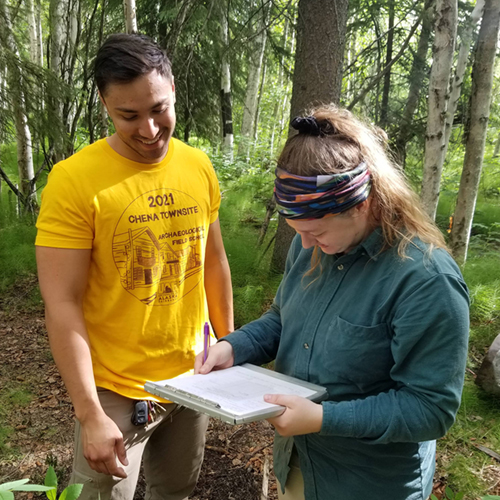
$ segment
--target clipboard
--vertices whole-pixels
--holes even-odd
[[[317,403],[327,398],[327,391],[324,387],[257,366],[249,364],[245,364],[221,370],[213,371],[206,375],[194,375],[155,382],[148,382],[143,386],[147,392],[221,420],[230,424],[237,424],[248,423],[278,416],[283,412],[284,408],[278,405],[267,403],[263,401],[264,394],[280,394],[299,395]]]

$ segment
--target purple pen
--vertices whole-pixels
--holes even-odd
[[[205,321],[204,330],[204,352],[203,363],[205,363],[207,358],[208,352],[208,350],[210,346],[210,332],[209,323]]]

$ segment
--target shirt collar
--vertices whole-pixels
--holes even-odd
[[[360,243],[357,248],[352,251],[354,252],[365,251],[370,258],[376,261],[384,245],[384,240],[381,227],[378,227],[372,231],[372,232],[364,241]]]

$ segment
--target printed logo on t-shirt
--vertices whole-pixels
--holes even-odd
[[[173,304],[195,288],[201,280],[202,263],[202,241],[205,237],[204,215],[195,199],[183,192],[171,189],[157,189],[143,194],[134,200],[125,210],[119,220],[113,236],[113,258],[120,276],[121,283],[124,288],[142,302],[149,305],[160,306]]]

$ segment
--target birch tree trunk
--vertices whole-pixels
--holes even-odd
[[[290,115],[288,107],[289,105],[289,100],[293,86],[293,81],[287,77],[286,81],[286,86],[281,109],[281,112],[279,116],[279,133],[280,137],[287,126],[286,122]],[[293,54],[295,50],[296,40],[296,29],[291,29],[290,53]]]
[[[499,156],[500,152],[500,133],[497,138],[493,155],[494,158]]]
[[[290,93],[290,80],[285,74],[284,68],[285,60],[284,53],[281,57],[280,70],[278,80],[278,88],[281,89],[281,94],[275,106],[274,111],[272,116],[277,119],[272,120],[272,131],[270,145],[270,157],[273,157],[276,141],[276,134],[280,140],[281,139],[285,125],[285,121],[289,115],[287,112],[288,101]],[[289,29],[289,23],[288,16],[285,21],[285,27],[283,37],[283,48],[287,50],[293,55],[294,52],[296,37],[295,29]],[[288,36],[289,30],[290,32],[290,37]],[[289,37],[291,41],[287,41]]]
[[[37,64],[42,68],[44,63],[43,42],[42,20],[41,9],[41,0],[36,0],[36,16],[37,38]],[[42,106],[43,109],[43,103]]]
[[[444,143],[448,98],[448,93],[456,36],[458,11],[457,0],[436,0],[435,35],[433,49],[433,60],[430,77],[428,105],[428,114],[421,199],[424,208],[431,218],[435,218],[438,202],[442,169],[444,161]]]
[[[249,59],[249,68],[241,129],[240,133],[241,137],[238,146],[238,156],[244,157],[248,161],[249,150],[256,112],[260,79],[266,42],[266,19],[264,6],[261,4],[259,22],[256,28],[257,32],[254,41],[250,46]]]
[[[445,158],[446,155],[452,130],[454,118],[457,108],[467,64],[472,38],[473,31],[481,18],[484,8],[485,0],[477,0],[477,2],[464,31],[462,35],[458,58],[455,73],[451,83],[451,88],[445,133],[444,151],[443,154]]]
[[[272,117],[271,124],[270,153],[270,157],[272,157],[274,152],[274,148],[277,120],[279,115],[280,107],[282,100],[278,97],[274,105]],[[277,88],[280,92],[283,87],[284,63],[285,58],[283,53],[280,58],[280,62],[279,66],[277,82]],[[288,32],[289,26],[289,21],[287,16],[285,22],[283,34],[283,48],[285,49],[287,45]]]
[[[108,135],[108,117],[107,112],[105,107],[99,99],[100,121],[100,128],[99,126],[100,134],[100,138],[106,138]]]
[[[261,80],[259,88],[257,101],[256,106],[256,111],[254,119],[253,132],[253,136],[254,148],[258,138],[258,128],[260,117],[261,104],[266,80],[267,65],[265,60],[263,60],[262,68],[261,73]]]
[[[427,61],[427,56],[432,28],[432,16],[435,0],[428,0],[425,4],[422,19],[422,26],[418,43],[418,47],[413,60],[409,81],[410,83],[407,101],[402,115],[398,134],[394,142],[395,149],[398,163],[403,166],[405,165],[406,155],[406,146],[413,135],[413,117],[418,107],[422,85],[426,75]]]
[[[221,105],[222,127],[222,147],[223,153],[229,160],[233,160],[233,147],[234,141],[232,115],[231,88],[231,75],[229,55],[228,51],[229,47],[228,2],[223,2],[221,6],[221,35],[222,47],[221,70]]]
[[[26,0],[27,18],[29,35],[30,43],[30,50],[29,50],[31,62],[36,64],[38,61],[37,53],[38,55],[37,26],[33,0]]]
[[[22,88],[22,78],[18,47],[12,31],[12,27],[8,10],[7,0],[0,0],[0,18],[4,19],[0,26],[0,34],[2,43],[8,50],[11,53],[7,60],[7,80],[10,93],[16,131],[17,153],[17,162],[20,187],[19,188],[22,198],[17,201],[23,203],[27,210],[32,210],[37,205],[36,192],[31,182],[34,176],[31,135],[28,124],[25,103],[25,98]]]
[[[124,11],[126,30],[127,34],[137,33],[138,29],[137,30],[136,9],[136,5],[135,0],[124,0],[123,3],[124,7]]]
[[[476,51],[472,77],[472,89],[470,107],[470,127],[466,145],[464,164],[454,217],[454,221],[450,237],[450,247],[455,258],[459,264],[464,264],[466,260],[470,234],[477,196],[481,173],[489,118],[493,83],[494,65],[500,27],[500,2],[496,0],[486,0]]]
[[[304,113],[310,106],[324,103],[339,102],[342,85],[342,76],[347,18],[348,14],[348,0],[299,0],[298,9],[297,38],[290,117],[294,117]],[[286,223],[284,218],[280,217],[271,262],[271,269],[276,272],[283,272],[289,247],[295,233]]]

